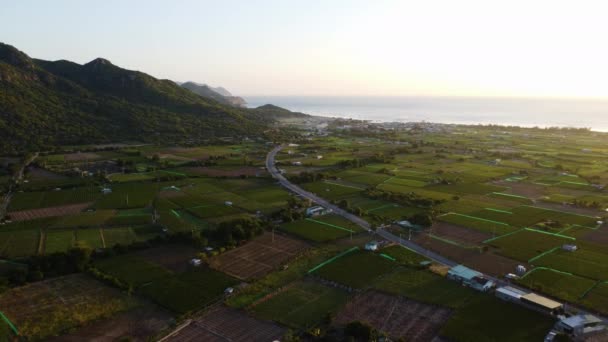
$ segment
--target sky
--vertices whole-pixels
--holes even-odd
[[[0,42],[13,45],[33,57],[50,60],[67,59],[81,64],[101,56],[122,67],[177,81],[192,81],[224,86],[237,95],[286,95],[395,96],[418,95],[559,97],[585,97],[608,98],[608,19],[608,3],[600,1],[518,0],[503,1],[483,0],[434,1],[344,0],[273,1],[265,0],[221,1],[185,0],[159,1],[155,0],[99,1],[77,0],[0,0]]]

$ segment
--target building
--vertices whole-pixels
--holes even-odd
[[[532,309],[542,312],[554,315],[562,314],[563,310],[563,304],[542,296],[538,295],[534,293],[529,293],[520,297],[520,301],[525,304]]]
[[[110,188],[108,188],[105,187],[101,189],[101,193],[105,195],[105,194],[109,194],[113,192],[112,191]]]
[[[379,245],[377,241],[372,241],[365,244],[365,250],[371,251],[375,251],[378,250]]]
[[[506,287],[501,287],[497,289],[495,293],[496,297],[497,297],[506,301],[508,301],[518,303],[521,301],[521,297],[522,297],[528,294],[529,293],[509,286],[504,286]]]
[[[453,267],[449,270],[447,274],[447,278],[457,281],[464,285],[472,288],[479,291],[485,292],[491,289],[495,286],[494,282],[484,277],[482,273],[476,271],[468,268],[462,265],[458,265]]]
[[[327,209],[321,206],[314,206],[306,209],[306,215],[307,217],[324,215],[332,212],[332,210],[331,209]]]
[[[577,249],[577,245],[571,244],[564,244],[562,247],[563,250],[571,252],[575,252],[578,248]]]
[[[191,265],[196,267],[201,265],[202,264],[202,260],[200,259],[194,258],[190,260],[190,263]]]
[[[292,165],[295,166],[301,166],[302,164],[302,162],[298,161],[292,162]]]
[[[562,319],[556,326],[558,330],[573,337],[579,338],[588,335],[597,333],[602,331],[606,329],[604,322],[597,317],[589,314],[582,315],[577,315]]]
[[[230,201],[225,201],[225,205],[227,206],[231,206],[234,204]]]

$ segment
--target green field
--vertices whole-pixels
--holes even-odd
[[[579,245],[579,249],[574,252],[565,251],[560,248],[539,258],[534,260],[534,265],[552,268],[571,273],[588,278],[599,280],[608,280],[608,253],[600,248],[593,248],[588,245]]]
[[[362,228],[339,216],[331,214],[323,216],[305,219],[284,224],[280,226],[281,230],[311,241],[322,242],[329,241],[350,236],[358,233],[362,231]]]
[[[438,218],[441,221],[465,227],[477,230],[482,232],[489,233],[497,235],[502,235],[512,232],[516,229],[510,226],[506,223],[497,221],[490,220],[485,218],[481,218],[476,216],[462,214],[452,213],[448,213],[450,214],[443,215]]]
[[[370,285],[376,278],[393,270],[398,264],[371,252],[359,251],[342,257],[316,270],[315,274],[325,279],[339,283],[352,288],[363,288]]]
[[[128,255],[114,257],[100,260],[95,262],[94,266],[103,272],[113,276],[136,288],[142,285],[159,279],[168,277],[172,275],[171,272],[158,265],[146,261],[140,258]]]
[[[573,243],[573,240],[558,236],[540,232],[523,229],[512,234],[508,234],[488,242],[492,246],[500,248],[499,254],[515,259],[526,262],[529,260],[564,244]]]
[[[337,311],[341,306],[345,304],[348,296],[346,292],[314,282],[299,282],[289,286],[277,294],[257,305],[253,309],[254,315],[263,319],[279,322],[290,327],[304,329],[312,327],[317,324],[329,314]]]
[[[575,303],[590,289],[596,284],[596,281],[589,279],[553,270],[541,268],[538,268],[531,271],[519,280],[521,284],[534,290],[539,291],[560,299]]]
[[[544,337],[554,324],[554,319],[512,303],[505,302],[489,295],[479,295],[463,307],[457,310],[442,329],[440,335],[453,341],[464,342],[491,341],[543,341]]]

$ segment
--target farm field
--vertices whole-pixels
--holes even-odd
[[[326,286],[312,281],[304,281],[289,285],[277,293],[257,304],[252,308],[254,315],[262,319],[278,322],[290,327],[304,329],[313,327],[329,314],[337,311],[341,306],[345,304],[348,296],[346,292],[335,288]]]
[[[584,245],[578,244],[579,249],[575,252],[571,252],[558,248],[552,252],[538,258],[533,261],[534,265],[556,269],[599,281],[608,280],[608,254],[600,248],[594,248],[588,245]]]
[[[281,225],[280,229],[286,232],[311,241],[322,242],[334,240],[351,236],[362,231],[362,228],[339,216],[335,215],[324,215],[291,222]]]
[[[593,280],[562,272],[550,269],[541,268],[533,269],[519,280],[519,283],[533,290],[545,293],[551,296],[573,303],[577,302],[588,290],[595,286],[597,282]]]
[[[345,308],[336,315],[335,323],[344,325],[354,321],[360,321],[368,324],[380,331],[395,339],[403,339],[415,341],[432,341],[438,334],[441,327],[448,319],[452,311],[448,309],[437,306],[419,303],[412,300],[389,295],[375,291],[368,291],[356,296],[346,304]]]
[[[440,335],[454,341],[542,341],[554,323],[553,319],[536,312],[511,303],[505,302],[489,295],[478,295],[465,306],[456,311],[441,330]]]
[[[0,306],[5,315],[15,324],[22,335],[30,339],[43,339],[79,326],[87,322],[108,316],[131,308],[137,305],[137,301],[123,293],[81,274],[75,274],[30,284],[12,289],[0,295]]]
[[[306,249],[309,246],[304,242],[283,236],[279,234],[266,233],[258,237],[242,246],[229,251],[210,259],[209,264],[211,267],[237,278],[243,280],[258,278],[270,272],[284,263],[293,258]]]
[[[489,242],[489,244],[500,249],[499,253],[504,256],[525,262],[546,252],[557,247],[561,247],[564,244],[572,243],[574,239],[549,234],[542,232],[523,229],[510,235],[503,236]]]
[[[233,341],[237,342],[256,341],[271,341],[276,340],[282,337],[286,330],[276,324],[255,319],[239,311],[218,305],[215,305],[200,316],[194,318],[192,322],[184,328],[170,335],[166,341],[172,342],[193,341],[201,341],[220,342]]]
[[[356,251],[343,256],[327,264],[316,270],[314,274],[324,279],[341,284],[350,288],[360,289],[370,285],[376,278],[393,270],[397,265],[397,263],[374,253],[362,251]],[[358,272],[352,272],[355,268]]]

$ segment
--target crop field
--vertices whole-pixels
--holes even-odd
[[[524,205],[510,210],[513,214],[510,221],[511,224],[522,227],[526,226],[530,226],[539,222],[550,220],[559,222],[563,224],[575,225],[579,225],[593,228],[597,226],[597,218],[583,215],[560,211],[529,206]]]
[[[363,288],[370,285],[376,278],[393,270],[399,264],[395,262],[376,254],[370,252],[358,251],[341,257],[332,262],[325,265],[315,271],[315,274],[324,279],[344,285],[351,288]],[[355,272],[352,270],[358,270]]]
[[[427,270],[421,270],[403,267],[397,270],[393,273],[384,277],[374,284],[374,288],[396,295],[406,297],[424,303],[432,304],[452,308],[458,308],[465,304],[470,298],[476,294],[472,289],[464,287],[457,283],[437,275]]]
[[[93,212],[87,212],[70,215],[62,217],[53,224],[52,228],[64,228],[87,227],[98,227],[103,225],[115,215],[115,211],[111,210],[98,210]]]
[[[578,302],[602,314],[608,314],[608,283],[604,282],[598,284],[588,292]]]
[[[63,206],[73,204],[88,203],[93,202],[101,195],[98,188],[88,187],[81,187],[79,188],[68,189],[57,191],[21,192],[17,192],[13,197],[10,203],[9,211],[20,211],[32,209]]]
[[[554,248],[563,246],[561,245],[570,243],[574,240],[542,232],[525,229],[516,232],[512,234],[503,236],[489,242],[489,244],[500,249],[500,254],[514,259],[526,262],[531,259]]]
[[[224,253],[211,259],[209,263],[211,267],[226,273],[236,278],[244,280],[261,277],[296,256],[309,247],[303,242],[277,234],[266,233],[258,237],[242,246]]]
[[[347,292],[311,281],[304,281],[289,285],[275,294],[259,303],[256,303],[252,310],[255,316],[262,319],[275,321],[294,328],[309,328],[315,326],[330,313],[334,313],[342,306],[346,303],[348,296]]]
[[[346,304],[345,308],[338,313],[335,320],[336,324],[347,324],[353,321],[359,321],[364,322],[385,333],[392,338],[416,341],[432,341],[438,334],[442,326],[448,319],[451,313],[449,309],[421,303],[408,299],[396,297],[375,291],[368,291],[363,294],[358,295]]]
[[[50,207],[17,211],[10,212],[8,213],[10,217],[13,221],[23,221],[37,219],[42,218],[63,216],[70,215],[74,215],[81,212],[92,205],[92,201],[88,203],[85,203],[68,205],[55,207]]]
[[[321,242],[333,240],[350,236],[358,233],[362,231],[362,228],[339,216],[335,215],[320,216],[322,217],[309,218],[284,224],[279,228],[286,232],[311,241]]]
[[[170,276],[172,273],[159,265],[149,262],[141,258],[129,255],[123,255],[97,261],[94,265],[96,268],[121,280],[132,286],[137,287],[147,283]]]
[[[496,236],[506,234],[514,231],[516,228],[512,227],[506,223],[487,219],[474,216],[454,213],[450,213],[445,215],[440,216],[439,219],[444,222],[473,229],[484,233],[488,233]]]
[[[594,248],[588,245],[584,245],[578,244],[579,250],[572,252],[566,251],[559,248],[533,261],[533,265],[557,269],[563,271],[571,273],[588,278],[598,280],[608,280],[608,253],[603,249],[596,247]]]
[[[310,192],[327,199],[332,200],[337,200],[350,197],[355,195],[363,191],[363,188],[358,188],[344,185],[340,185],[336,183],[316,182],[301,185],[304,189]]]
[[[139,183],[128,183],[126,184],[117,184],[112,186],[112,193],[103,195],[98,199],[95,205],[96,209],[119,209],[140,208],[147,207],[152,201],[156,195],[158,190],[157,186],[153,184]]]
[[[11,289],[0,295],[0,306],[5,315],[14,323],[22,336],[32,340],[44,339],[80,325],[128,309],[136,304],[135,300],[117,290],[107,286],[82,274],[75,274],[42,281]]]
[[[405,207],[393,204],[388,204],[383,206],[374,208],[366,213],[369,215],[376,215],[393,221],[398,220],[402,220],[407,218],[418,213],[423,213],[424,209],[417,208],[413,207]]]
[[[431,227],[430,231],[434,235],[455,242],[464,246],[472,246],[481,245],[482,242],[492,237],[491,233],[484,232],[479,230],[471,229],[465,227],[444,222],[437,222]]]
[[[159,265],[168,270],[177,273],[186,271],[189,267],[188,261],[197,254],[198,249],[188,246],[177,244],[156,247],[134,252],[133,255],[146,261],[147,262]]]
[[[259,341],[270,341],[279,340],[285,333],[285,329],[273,323],[258,320],[249,316],[242,312],[219,305],[216,305],[207,310],[200,317],[195,317],[191,323],[184,328],[173,333],[166,339],[167,342],[198,341],[221,342],[233,341],[236,342]]]
[[[182,314],[205,306],[222,297],[225,289],[236,284],[236,280],[220,272],[204,267],[201,267],[164,278],[153,280],[151,283],[142,285],[137,291],[151,299],[158,304],[174,312]]]
[[[596,281],[566,273],[549,269],[541,268],[535,268],[519,280],[519,283],[533,290],[539,291],[560,299],[573,303],[577,302],[589,289],[596,285]]]
[[[501,192],[507,188],[499,186],[489,184],[477,183],[458,183],[460,184],[444,185],[440,185],[430,186],[429,189],[435,191],[446,192],[451,194],[464,195],[470,194],[477,195],[484,195],[489,194],[495,192]]]
[[[37,253],[40,236],[40,230],[34,229],[23,230],[15,229],[7,229],[5,228],[0,230],[0,256],[11,258],[33,255]]]
[[[465,306],[454,313],[440,331],[440,335],[452,341],[498,341],[502,342],[513,341],[543,341],[545,336],[554,324],[554,319],[515,304],[509,303],[488,295],[479,295]]]

